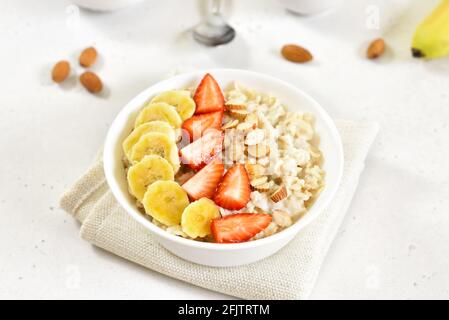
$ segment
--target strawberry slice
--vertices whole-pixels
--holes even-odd
[[[191,178],[185,182],[182,186],[189,196],[192,201],[197,200],[204,197],[212,199],[217,186],[220,181],[224,171],[224,166],[220,158],[218,156],[198,172]]]
[[[236,214],[232,214],[219,219],[214,219],[211,223],[211,229],[215,242],[220,243],[234,243],[245,242],[249,240],[268,226],[272,220],[272,216],[267,214],[247,213],[240,213]]]
[[[236,164],[227,171],[218,187],[214,200],[216,204],[223,208],[231,210],[239,210],[246,206],[250,199],[251,188],[248,175],[245,168],[242,164]]]
[[[217,111],[209,113],[196,115],[188,119],[183,123],[182,128],[188,132],[191,140],[195,140],[201,137],[207,129],[213,129],[220,130],[221,128],[223,115],[223,111]]]
[[[179,153],[180,153],[182,163],[186,164],[190,167],[195,170],[201,169],[204,165],[209,163],[214,157],[221,153],[223,141],[224,137],[222,131],[212,130],[208,130],[201,138],[196,140],[190,144],[182,148]]]
[[[212,112],[217,111],[224,111],[224,97],[220,87],[214,78],[208,73],[203,78],[197,88],[194,95],[193,99],[196,104],[196,109],[195,114],[199,114]]]

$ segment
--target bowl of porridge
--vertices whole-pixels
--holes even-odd
[[[324,211],[338,189],[343,169],[343,154],[340,136],[331,118],[315,100],[294,86],[272,77],[249,71],[230,69],[214,69],[183,74],[155,84],[131,100],[119,113],[108,131],[103,156],[105,176],[114,196],[126,212],[149,231],[161,245],[179,257],[196,263],[213,266],[234,266],[254,262],[271,255],[283,247]]]

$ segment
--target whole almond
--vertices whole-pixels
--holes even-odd
[[[89,67],[94,64],[97,58],[97,52],[95,48],[93,47],[88,47],[82,51],[79,58],[79,62],[81,66],[85,67]]]
[[[63,81],[69,76],[70,72],[70,65],[68,61],[62,60],[64,61],[60,61],[55,64],[52,70],[52,80],[57,83],[59,83]]]
[[[300,46],[292,44],[289,44],[282,47],[281,53],[284,58],[289,61],[297,63],[304,63],[312,60],[313,58],[312,54],[306,49]]]
[[[370,59],[375,59],[381,56],[385,51],[385,41],[382,39],[380,38],[373,41],[372,41],[367,50],[367,58]]]
[[[101,79],[94,73],[90,71],[87,71],[82,74],[81,73],[80,80],[81,84],[90,92],[93,93],[97,93],[101,91],[103,87],[103,85]]]

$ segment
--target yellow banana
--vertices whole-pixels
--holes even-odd
[[[174,173],[173,168],[167,160],[157,155],[146,155],[141,161],[130,167],[127,174],[129,191],[133,195],[140,201],[142,201],[145,193],[149,185],[156,181],[163,180],[174,180]]]
[[[414,35],[412,43],[412,55],[417,58],[429,58],[427,59],[437,58],[449,55],[449,0],[443,0],[439,6],[419,25]]]
[[[218,208],[215,203],[211,200],[207,198],[202,198],[198,200],[189,204],[184,210],[182,214],[181,221],[182,231],[192,238],[203,237],[211,234],[210,224],[212,220],[220,217],[220,213]]]
[[[189,204],[189,200],[187,194],[179,184],[173,181],[167,181],[159,180],[150,185],[144,195],[142,203],[143,203],[146,213],[164,225],[169,226],[179,225],[181,222],[181,218],[184,210]]]

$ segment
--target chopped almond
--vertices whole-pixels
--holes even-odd
[[[276,203],[286,198],[287,196],[287,189],[283,185],[279,187],[271,194],[270,199],[274,202]]]

